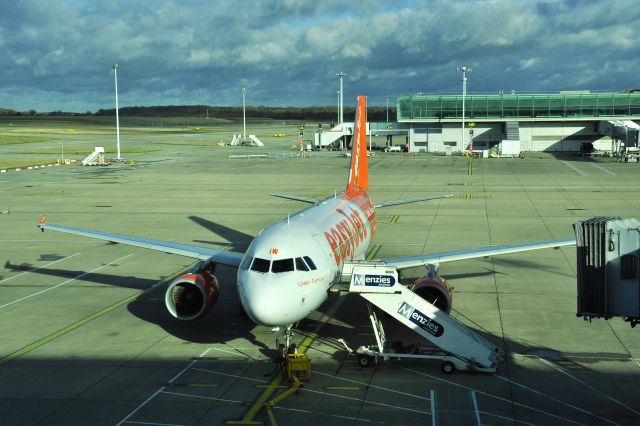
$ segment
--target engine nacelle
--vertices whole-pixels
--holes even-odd
[[[204,270],[185,274],[175,279],[169,286],[165,294],[165,303],[168,310],[175,318],[183,320],[191,320],[196,319],[207,313],[215,303],[219,295],[220,290],[216,277]]]
[[[442,311],[449,313],[452,305],[452,292],[453,288],[448,286],[444,279],[436,276],[437,277],[424,277],[417,280],[409,287],[411,290],[422,298],[435,306]]]

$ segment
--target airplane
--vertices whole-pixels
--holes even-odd
[[[368,195],[368,168],[366,130],[366,96],[358,96],[355,128],[348,182],[344,192],[322,199],[275,193],[269,195],[311,204],[310,206],[287,218],[263,228],[243,253],[66,226],[46,224],[44,214],[38,224],[38,229],[57,231],[150,249],[201,260],[186,273],[170,283],[165,294],[165,305],[171,315],[182,320],[194,320],[206,314],[215,303],[220,292],[220,286],[214,272],[217,264],[237,267],[237,289],[243,310],[255,323],[284,331],[285,349],[290,350],[292,327],[320,307],[327,298],[331,287],[340,283],[345,268],[364,263],[366,254],[374,238],[377,225],[376,209],[415,202],[446,198],[453,195],[434,195],[377,203],[373,203]],[[437,275],[438,264],[445,262],[576,244],[574,239],[566,239],[486,247],[380,260],[379,264],[399,270],[416,267],[426,267],[426,275],[411,285],[413,291],[446,312],[451,309],[452,291],[445,281]]]

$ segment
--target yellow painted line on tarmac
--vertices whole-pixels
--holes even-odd
[[[399,218],[399,215],[394,215],[390,221],[388,222],[391,224],[396,224]]]
[[[265,384],[259,384],[255,385],[255,387],[256,388],[264,389],[269,387],[269,385]],[[276,388],[283,389],[287,389],[290,387],[286,385],[278,385],[280,386],[276,386]]]
[[[52,341],[88,323],[93,320],[98,318],[120,307],[135,300],[158,285],[173,279],[188,270],[193,265],[189,265],[171,276],[162,280],[145,290],[130,296],[112,305],[82,319],[70,325],[11,354],[1,359],[0,360],[0,365],[19,357]]]
[[[262,422],[254,420],[258,413],[271,398],[275,391],[283,386],[281,383],[283,379],[283,374],[277,374],[251,407],[243,419],[239,420],[230,420],[225,423],[229,425],[251,425],[262,424]],[[326,324],[346,298],[340,297],[329,310],[319,321],[313,332],[310,332],[298,348],[298,353],[305,353],[318,336],[319,329]]]
[[[472,158],[474,157],[470,156],[469,158],[468,171],[468,175],[472,175]]]

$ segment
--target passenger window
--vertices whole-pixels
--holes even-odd
[[[251,265],[251,270],[263,273],[265,273],[269,272],[270,265],[270,261],[265,259],[259,258],[256,257],[253,262],[252,267]]]
[[[316,266],[309,256],[304,256],[304,259],[311,269],[311,270],[315,270],[317,269]]]
[[[245,256],[240,266],[240,269],[243,270],[248,270],[250,266],[253,259],[253,257],[249,256]]]
[[[296,270],[301,271],[309,271],[309,269],[307,265],[305,263],[302,258],[298,257],[296,259],[295,257],[295,262]]]
[[[289,272],[294,270],[294,263],[292,258],[287,259],[275,260],[274,260],[272,264],[272,268],[271,269],[273,273]]]

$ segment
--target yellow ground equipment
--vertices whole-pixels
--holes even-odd
[[[285,364],[286,362],[285,368],[288,379],[293,381],[295,379],[302,381],[306,381],[310,380],[311,375],[310,364],[310,359],[307,354],[301,353],[297,353],[293,354],[286,354]]]

